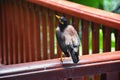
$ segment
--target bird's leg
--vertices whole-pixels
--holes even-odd
[[[60,60],[62,63],[64,58],[63,57],[63,52],[61,52],[60,56]]]

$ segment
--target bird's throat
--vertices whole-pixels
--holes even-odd
[[[63,32],[67,26],[68,25],[65,25],[59,24],[60,31]]]

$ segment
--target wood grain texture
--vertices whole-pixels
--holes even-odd
[[[0,66],[2,63],[2,13],[0,13]],[[2,11],[2,5],[1,7],[2,4],[0,0],[0,11]]]
[[[3,58],[2,62],[3,64],[7,64],[7,44],[6,46],[7,40],[5,39],[7,39],[6,26],[6,20],[5,7],[2,7],[2,27],[3,25],[2,30],[3,36],[2,34],[3,38],[2,36],[3,43],[3,47],[2,45],[3,49],[3,53],[5,54],[2,54]],[[6,5],[5,4],[5,1],[0,1],[2,2],[2,6]]]
[[[54,31],[55,27],[54,23],[55,25],[54,20],[55,18],[54,11],[50,10],[48,10],[48,19],[49,33],[49,43],[50,53],[49,52],[50,56],[51,59],[55,58],[55,57],[54,48],[55,50],[54,43],[54,38],[55,34]]]
[[[116,39],[115,44],[115,48],[116,52],[118,50],[120,50],[120,44],[119,46],[120,42],[120,31],[119,30],[115,30],[115,37],[116,37],[115,41]]]
[[[88,36],[89,34],[89,21],[83,20],[82,21],[82,53],[83,55],[87,55],[89,52],[89,45],[88,47],[89,42],[88,44],[89,40]]]
[[[48,45],[47,40],[47,20],[46,16],[47,18],[47,13],[46,8],[42,7],[41,10],[42,24],[42,45],[43,53],[43,57],[44,61],[46,59],[48,59],[48,53],[47,55],[48,52],[47,43]]]
[[[83,19],[81,23],[82,25],[82,55],[88,55],[89,53],[89,21],[84,20]],[[89,76],[85,76],[81,78],[83,79],[81,80],[89,80]]]
[[[88,75],[100,73],[115,72],[119,72],[120,70],[120,51],[115,51],[117,52],[112,52],[100,54],[86,55],[78,57],[82,60],[77,64],[77,65],[73,63],[70,59],[71,58],[65,58],[63,63],[61,63],[59,59],[53,59],[41,61],[28,63],[19,64],[6,66],[1,66],[1,71],[0,78],[3,80],[9,79],[10,80],[22,79],[25,80],[27,79],[32,80],[36,79],[37,80],[42,79],[46,80],[50,79],[55,80],[67,78],[75,78],[80,77],[84,75]],[[48,64],[50,65],[45,65]],[[112,66],[113,65],[115,66]]]
[[[91,27],[92,25],[92,53],[94,54],[95,53],[99,53],[99,31],[100,25],[95,23],[92,23]]]
[[[103,52],[107,52],[111,51],[111,28],[110,28],[103,26]]]
[[[99,53],[99,33],[100,25],[95,23],[91,23],[92,29],[92,54]],[[100,80],[100,74],[97,74],[92,76],[92,80]]]
[[[38,6],[34,6],[33,8],[34,12],[33,17],[33,23],[34,27],[33,25],[34,30],[33,28],[34,34],[33,38],[34,40],[34,45],[33,43],[34,47],[34,51],[33,55],[35,55],[34,58],[35,56],[35,61],[37,61],[41,59],[40,54],[41,49],[40,42],[40,18],[39,7]]]

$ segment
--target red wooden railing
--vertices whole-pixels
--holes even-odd
[[[118,52],[109,53],[111,52],[102,54],[101,55],[97,54],[81,56],[80,58],[80,62],[78,64],[74,64],[70,58],[66,58],[62,64],[59,59],[55,59],[49,60],[40,61],[28,63],[16,64],[14,65],[2,66],[0,70],[0,79],[3,80],[22,80],[20,79],[25,80],[46,80],[50,79],[55,80],[64,80],[66,78],[75,78],[75,80],[79,77],[81,76],[97,74],[98,73],[103,73],[115,71],[113,72],[119,72],[120,70],[120,51],[116,51]],[[115,78],[113,79],[107,79],[110,80],[118,80]],[[80,77],[79,80],[81,80]],[[112,66],[115,65],[114,67]],[[93,58],[94,56],[94,60]]]
[[[100,44],[99,46],[100,40],[99,38],[100,32],[98,31],[102,30],[103,38],[103,52],[111,52],[111,33],[115,33],[115,50],[120,50],[120,15],[104,11],[101,10],[88,7],[78,4],[67,1],[61,0],[26,0],[28,1],[22,0],[0,0],[0,63],[6,65],[17,64],[36,61],[50,59],[56,58],[60,57],[61,50],[59,48],[56,41],[55,33],[55,29],[57,25],[57,21],[55,17],[56,14],[60,15],[64,15],[68,20],[70,24],[74,25],[75,28],[80,35],[82,43],[81,48],[82,46],[82,51],[81,51],[83,56],[84,55],[88,55],[90,47],[89,42],[92,42],[92,54],[101,52],[100,51]],[[95,75],[97,76],[94,76],[93,80],[97,80],[100,79],[99,75]],[[89,37],[91,33],[92,35],[92,41],[88,40],[90,39]],[[84,77],[84,80],[88,80],[88,77]],[[117,74],[118,76],[118,73],[110,73],[113,75]],[[111,75],[109,73],[109,79]]]

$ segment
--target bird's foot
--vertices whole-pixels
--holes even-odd
[[[64,63],[63,62],[63,59],[61,58],[59,58],[60,62]]]
[[[61,57],[59,59],[63,64],[63,60],[66,58],[62,56],[64,56],[61,52]]]

